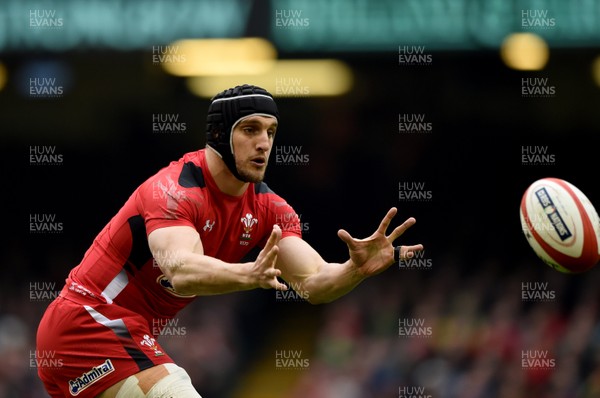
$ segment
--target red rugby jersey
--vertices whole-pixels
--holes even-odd
[[[301,237],[299,218],[291,206],[263,183],[251,184],[242,196],[236,197],[225,194],[219,190],[208,169],[204,149],[186,154],[148,179],[137,188],[119,211],[97,236],[79,265],[72,269],[66,281],[66,288],[86,296],[94,296],[139,313],[150,322],[154,319],[168,319],[193,300],[193,296],[184,297],[175,293],[169,281],[165,278],[149,250],[147,235],[158,228],[183,225],[193,227],[199,232],[205,254],[231,263],[238,262],[254,247],[263,247],[276,223],[282,228],[282,237],[293,236]],[[169,259],[174,253],[154,253],[155,256]]]

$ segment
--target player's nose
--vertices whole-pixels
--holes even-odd
[[[269,137],[269,133],[268,133],[267,129],[263,129],[259,135],[257,136],[256,149],[262,151],[267,152],[271,149],[271,145],[272,143]]]

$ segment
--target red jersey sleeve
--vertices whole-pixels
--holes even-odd
[[[279,225],[282,230],[282,238],[290,236],[296,236],[302,239],[302,233],[300,217],[295,211],[289,204],[285,203],[285,204],[280,206],[276,208],[276,221],[275,223]]]
[[[282,238],[290,236],[296,236],[302,239],[302,233],[300,217],[292,207],[281,197],[274,193],[269,193],[269,211],[271,215],[272,224],[275,224],[279,225],[282,231]]]
[[[200,206],[202,202],[202,195],[199,189],[189,188],[185,188],[178,184],[177,179],[172,176],[167,168],[149,179],[140,186],[136,200],[140,213],[143,217],[146,227],[146,233],[149,234],[156,229],[171,226],[188,226],[195,228],[199,216]]]

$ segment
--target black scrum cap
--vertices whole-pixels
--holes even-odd
[[[207,144],[218,153],[234,176],[240,180],[244,181],[237,171],[233,152],[232,137],[233,129],[241,119],[253,115],[268,115],[279,119],[277,106],[271,94],[261,87],[246,84],[222,91],[213,97],[209,106],[207,117]]]

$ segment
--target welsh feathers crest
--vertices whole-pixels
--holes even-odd
[[[252,230],[253,226],[258,223],[258,219],[254,218],[254,216],[250,213],[246,213],[245,217],[241,218],[241,222],[243,223],[245,233],[249,234]]]

